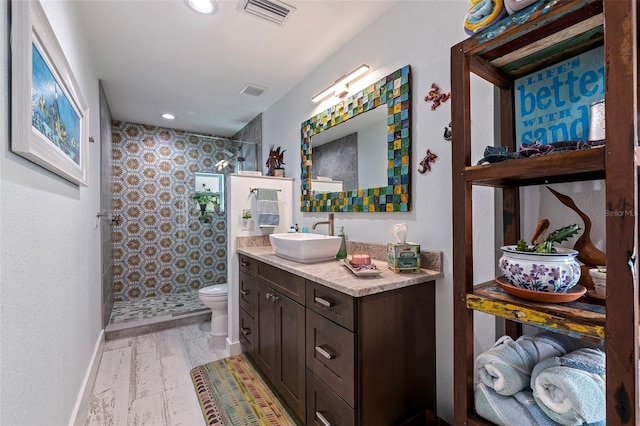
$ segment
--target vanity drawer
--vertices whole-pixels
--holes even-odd
[[[314,311],[352,331],[355,330],[355,306],[353,297],[311,281],[306,280],[306,306]]]
[[[306,362],[309,369],[352,407],[357,408],[355,404],[355,374],[356,346],[355,334],[307,308],[306,313]]]
[[[245,272],[241,270],[239,274],[239,301],[240,307],[246,311],[251,317],[254,317],[255,309],[255,279],[251,276]]]
[[[334,392],[330,389],[309,370],[307,370],[306,378],[307,380],[307,389],[306,393],[307,401],[307,416],[306,425],[323,426],[331,425],[340,426],[354,426],[356,421],[355,410],[353,409]]]
[[[255,276],[255,272],[257,268],[258,261],[248,256],[239,253],[239,265],[240,271],[243,271],[251,276]]]
[[[305,301],[305,279],[301,277],[283,270],[261,262],[257,262],[257,272],[256,277],[266,282],[266,284],[298,303],[304,305]]]
[[[239,330],[240,328],[239,338],[242,348],[242,352],[253,358],[254,342],[255,331],[254,324],[254,319],[243,309],[239,309]]]

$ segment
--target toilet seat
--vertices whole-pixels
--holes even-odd
[[[226,298],[228,293],[228,284],[221,284],[219,285],[212,285],[199,289],[199,296],[210,299],[211,298]]]

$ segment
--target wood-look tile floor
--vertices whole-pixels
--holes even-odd
[[[212,337],[209,333],[210,324],[208,322],[188,325],[137,336],[106,341],[92,394],[85,426],[199,426],[205,423],[189,373],[192,368],[226,357],[225,338]]]

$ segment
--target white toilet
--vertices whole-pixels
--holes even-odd
[[[210,335],[217,337],[224,337],[228,335],[227,304],[228,284],[219,284],[205,287],[199,290],[199,297],[203,304],[212,310]]]

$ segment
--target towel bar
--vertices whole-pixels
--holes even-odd
[[[256,188],[252,187],[251,189],[250,187],[250,192],[253,193],[254,193],[260,188]],[[274,189],[277,191],[281,191],[281,189]]]

